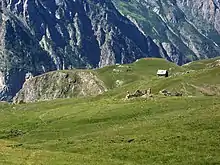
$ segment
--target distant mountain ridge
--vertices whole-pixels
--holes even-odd
[[[165,57],[165,58],[169,57],[171,61],[181,65],[187,62],[200,59],[209,58],[215,57],[220,55],[220,1],[218,0],[171,0],[141,0],[113,0],[118,9],[125,16],[135,23],[144,34],[151,37],[160,49],[161,56]]]

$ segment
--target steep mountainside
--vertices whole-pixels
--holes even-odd
[[[215,57],[220,55],[220,8],[220,1],[218,0],[147,0],[114,0],[115,4],[120,11],[124,15],[136,24],[139,28],[145,35],[149,36],[154,39],[155,43],[161,48],[161,54],[166,57],[167,56],[173,61],[179,64],[182,64],[192,60]]]
[[[158,48],[151,39],[143,35],[133,23],[119,13],[115,8],[111,1],[107,0],[98,1],[96,0],[52,0],[48,1],[42,0],[0,0],[0,35],[1,39],[0,44],[0,99],[10,99],[21,87],[25,77],[25,74],[29,72],[35,75],[56,69],[102,67],[108,65],[118,63],[129,63],[141,57],[152,56],[160,56]]]

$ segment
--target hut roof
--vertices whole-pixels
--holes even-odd
[[[163,75],[167,74],[167,70],[158,70],[157,73],[159,75]]]

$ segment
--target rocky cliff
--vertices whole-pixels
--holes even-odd
[[[47,0],[0,0],[0,35],[1,39],[0,44],[0,100],[10,100],[21,87],[24,81],[25,75],[29,72],[36,75],[49,71],[54,70],[77,68],[92,68],[101,67],[117,63],[128,63],[142,57],[151,56],[159,56],[159,49],[150,37],[144,36],[132,22],[118,12],[110,0]]]
[[[28,77],[23,85],[22,89],[21,89],[13,99],[14,104],[15,103],[32,102],[39,101],[50,100],[58,98],[63,98],[80,97],[97,95],[102,93],[107,90],[104,84],[101,80],[97,78],[95,74],[90,71],[53,71],[55,72],[50,72],[39,76],[33,77]]]

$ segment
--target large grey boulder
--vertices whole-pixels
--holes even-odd
[[[104,83],[99,79],[97,77],[95,74],[89,71],[53,71],[55,72],[50,72],[42,75],[31,78],[28,78],[23,85],[22,89],[21,89],[13,99],[14,104],[15,103],[23,103],[41,101],[50,100],[58,98],[84,97],[87,96],[95,96],[101,94],[107,90]]]

